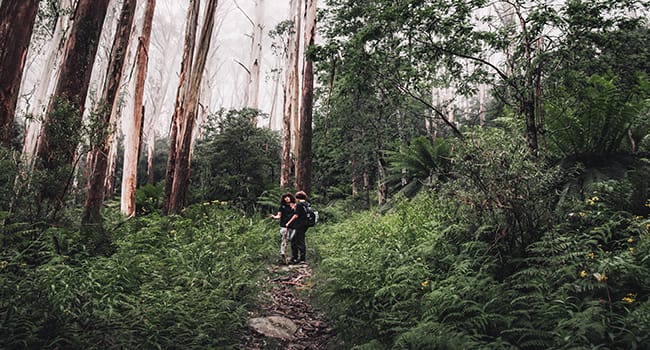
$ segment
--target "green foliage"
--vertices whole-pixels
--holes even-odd
[[[495,129],[475,134],[473,141],[458,149],[452,165],[453,177],[433,192],[422,193],[410,201],[397,201],[389,212],[382,216],[369,212],[356,214],[333,226],[321,228],[320,234],[313,239],[323,259],[317,273],[319,303],[335,321],[336,328],[354,349],[526,349],[643,348],[650,320],[646,315],[650,296],[650,267],[649,263],[650,223],[647,211],[642,215],[631,215],[619,197],[634,191],[625,187],[620,179],[604,176],[593,180],[589,188],[593,190],[586,198],[567,190],[575,172],[527,160],[526,145]],[[650,200],[646,197],[645,205],[650,208]]]
[[[489,128],[472,134],[474,138],[458,146],[453,161],[453,171],[456,178],[447,188],[449,195],[465,204],[463,211],[467,222],[472,226],[472,237],[490,244],[496,255],[515,256],[524,255],[525,247],[538,239],[545,230],[553,224],[554,212],[557,201],[555,189],[561,187],[568,177],[559,167],[550,167],[532,158],[523,139],[515,137],[498,129]]]
[[[208,117],[204,130],[203,138],[197,142],[193,157],[191,194],[193,202],[217,200],[226,201],[232,201],[235,205],[250,211],[254,209],[258,196],[275,185],[279,176],[280,153],[281,149],[278,134],[268,129],[258,128],[252,124],[253,117],[258,117],[258,112],[246,109],[238,111],[221,111]]]
[[[159,183],[155,185],[147,184],[141,187],[136,190],[136,212],[141,215],[143,214],[145,215],[153,213],[161,213],[162,208],[163,196],[163,183]]]
[[[615,79],[596,75],[586,79],[582,78],[577,72],[575,77],[567,74],[562,86],[554,90],[554,98],[547,103],[547,110],[546,117],[553,153],[563,155],[586,153],[608,154],[625,149],[634,151],[629,144],[630,136],[638,141],[650,133],[647,123],[646,113],[649,105],[650,87],[646,78],[639,76],[637,83],[631,87],[624,86]]]
[[[13,183],[18,173],[18,165],[15,159],[16,154],[4,147],[0,146],[0,183],[6,184],[0,188],[0,211],[9,211],[12,198],[14,198],[14,192]]]
[[[228,209],[221,204],[207,204],[188,207],[182,217],[162,217],[154,215],[129,221],[114,230],[116,252],[111,257],[87,257],[76,243],[79,232],[60,228],[42,228],[16,225],[12,234],[5,225],[2,234],[23,235],[26,245],[4,245],[0,257],[0,348],[76,349],[143,348],[184,349],[234,348],[237,343],[236,331],[244,322],[246,308],[255,294],[255,276],[274,249],[264,238],[269,229],[267,225],[253,222],[240,212]]]
[[[411,196],[418,192],[422,187],[427,187],[432,185],[437,181],[444,181],[449,174],[450,166],[451,144],[444,139],[438,138],[434,141],[426,137],[419,137],[412,140],[410,145],[401,147],[399,152],[393,151],[387,151],[387,159],[389,163],[389,175],[386,181],[394,187],[401,187],[401,191],[407,196]]]

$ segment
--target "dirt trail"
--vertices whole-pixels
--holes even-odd
[[[258,310],[249,313],[248,327],[242,336],[242,348],[247,349],[252,349],[325,350],[341,348],[341,344],[336,344],[336,337],[324,315],[313,308],[308,299],[313,284],[311,280],[312,268],[308,265],[303,264],[299,265],[272,265],[262,287],[262,291],[258,303]]]

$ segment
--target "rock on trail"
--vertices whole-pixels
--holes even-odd
[[[249,312],[247,326],[242,335],[242,348],[251,350],[262,349],[317,350],[328,350],[341,348],[341,344],[337,342],[336,337],[327,319],[319,312],[313,308],[309,301],[309,293],[314,285],[310,280],[312,271],[308,264],[280,266],[275,265],[271,266],[258,299],[257,310]]]

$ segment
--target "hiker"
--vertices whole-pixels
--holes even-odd
[[[286,249],[287,245],[287,240],[290,239],[290,233],[294,230],[287,227],[287,222],[293,217],[296,200],[293,194],[287,193],[281,196],[280,203],[277,214],[273,215],[272,213],[270,216],[272,219],[279,220],[280,224],[280,235],[281,239],[280,250],[282,260],[286,265],[287,261]]]
[[[288,262],[292,264],[305,263],[306,261],[306,253],[305,234],[308,227],[306,223],[307,207],[309,204],[309,200],[307,194],[303,191],[298,191],[295,196],[296,202],[294,214],[287,223],[286,227],[294,230],[290,236],[292,252],[292,259]]]

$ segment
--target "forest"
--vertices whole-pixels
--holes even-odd
[[[650,349],[650,1],[642,0],[25,0],[0,0],[0,349],[378,349]],[[318,223],[306,231],[307,265],[286,265],[280,259],[279,224],[268,216],[277,212],[282,194],[305,190],[318,214]],[[291,317],[299,325],[286,338],[274,338],[251,330],[252,315]]]

